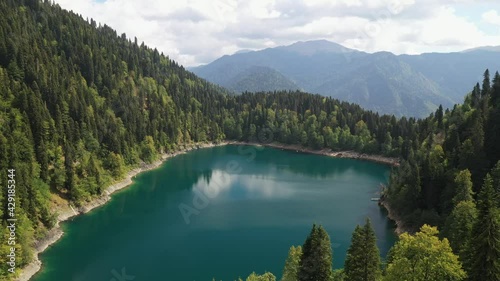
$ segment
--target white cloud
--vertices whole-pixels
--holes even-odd
[[[384,50],[399,53],[417,53],[433,51],[457,51],[472,47],[487,45],[498,45],[500,41],[500,30],[496,34],[486,33],[480,29],[478,23],[456,14],[455,6],[475,7],[492,1],[452,0],[435,1],[431,0],[273,0],[250,0],[246,1],[230,0],[183,0],[175,1],[153,0],[108,0],[101,3],[94,0],[55,0],[63,7],[106,24],[117,30],[118,34],[125,33],[131,38],[135,37],[183,64],[189,66],[209,62],[223,55],[233,53],[241,49],[258,49],[314,39],[327,39],[349,47],[371,52]],[[500,25],[500,16],[491,4],[490,10],[478,15],[486,23]]]
[[[487,23],[500,26],[500,16],[496,10],[490,10],[487,12],[483,13],[482,17],[483,21],[484,21]]]
[[[419,25],[421,43],[427,46],[446,47],[451,47],[455,46],[464,47],[470,47],[477,41],[481,42],[487,36],[479,30],[475,24],[463,18],[456,16],[454,9],[447,7],[443,7],[438,10],[435,17],[430,20],[428,20]]]
[[[286,198],[295,193],[294,189],[288,185],[279,184],[276,182],[268,180],[270,179],[265,175],[239,175],[227,173],[226,171],[220,170],[213,170],[209,179],[201,177],[192,187],[193,191],[200,192],[209,199],[215,199],[219,197],[227,196],[231,189],[235,188],[245,192],[249,196],[256,198],[266,199],[277,198]]]

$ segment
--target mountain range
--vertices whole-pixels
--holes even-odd
[[[300,90],[332,97],[358,104],[365,108],[382,113],[413,117],[423,117],[436,110],[439,105],[450,107],[462,101],[464,96],[472,90],[469,86],[482,81],[483,77],[476,75],[488,69],[495,71],[500,69],[500,47],[481,47],[460,52],[446,53],[426,53],[418,55],[398,55],[388,52],[369,53],[347,48],[339,44],[324,40],[296,42],[290,45],[254,51],[238,52],[232,55],[226,55],[206,65],[195,67],[188,69],[199,76],[238,93],[248,91]]]

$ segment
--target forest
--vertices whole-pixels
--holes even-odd
[[[0,162],[1,210],[0,280],[9,280],[7,260],[10,246],[2,241],[8,241],[9,197],[7,186],[15,180],[16,194],[15,199],[17,226],[17,269],[31,262],[34,242],[44,237],[56,222],[55,202],[64,200],[78,206],[102,194],[105,188],[142,163],[152,163],[163,153],[175,151],[187,144],[232,140],[273,142],[300,145],[314,149],[350,150],[401,158],[401,165],[393,170],[389,184],[384,191],[383,198],[407,231],[434,237],[439,228],[439,238],[446,238],[465,269],[468,280],[500,280],[500,114],[500,75],[496,71],[492,76],[486,69],[483,82],[471,87],[462,104],[448,110],[442,107],[425,119],[399,118],[364,110],[356,105],[325,97],[301,92],[267,92],[232,95],[224,89],[199,78],[162,53],[94,21],[64,10],[56,4],[37,0],[0,0]],[[464,280],[460,279],[412,279],[417,280]],[[426,224],[437,228],[420,228]],[[346,280],[376,280],[371,278]]]

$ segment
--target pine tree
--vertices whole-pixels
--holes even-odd
[[[499,160],[491,171],[491,175],[493,180],[493,187],[495,191],[495,198],[497,202],[497,208],[500,208],[500,162]]]
[[[454,182],[456,186],[456,193],[454,197],[453,196],[453,201],[454,205],[456,205],[461,202],[464,201],[472,201],[474,193],[473,192],[473,185],[471,177],[473,177],[472,176],[469,170],[463,170],[458,173],[454,180]]]
[[[298,274],[298,281],[330,281],[332,274],[332,253],[330,239],[328,234],[322,226],[313,225],[313,227],[302,248],[303,252],[300,262]]]
[[[482,189],[478,196],[478,218],[472,230],[472,238],[468,244],[465,264],[469,275],[468,280],[473,281],[500,281],[500,214],[495,201],[495,193],[493,187],[493,180],[489,173],[485,179]]]
[[[475,222],[477,218],[477,211],[475,203],[471,200],[472,201],[462,201],[457,204],[453,209],[450,215],[447,217],[443,231],[444,236],[448,238],[451,246],[454,252],[459,255],[462,261],[465,259],[464,252],[466,248],[466,242],[471,239],[472,231]]]
[[[381,264],[379,250],[376,244],[376,236],[369,219],[367,219],[365,224],[363,227],[357,226],[356,227],[352,236],[351,244],[347,252],[347,256],[344,265],[344,269],[347,281],[372,281],[379,280],[381,275],[380,264]]]
[[[486,124],[485,145],[485,150],[489,159],[492,164],[496,162],[500,159],[500,148],[497,143],[500,143],[500,76],[497,72],[493,81],[493,85],[490,96],[490,110],[488,115]]]
[[[443,116],[444,114],[442,105],[441,104],[436,112],[436,116],[435,114],[438,123],[438,127],[439,129],[443,129],[444,128],[443,121]]]
[[[489,71],[490,70],[486,69],[483,75],[484,80],[483,78],[482,90],[481,94],[482,98],[486,97],[488,94],[491,86],[490,85],[490,76]]]
[[[287,259],[285,263],[285,266],[283,270],[283,273],[281,281],[297,281],[298,269],[299,271],[299,266],[302,254],[302,247],[300,246],[294,247],[296,246],[292,246],[289,251]]]

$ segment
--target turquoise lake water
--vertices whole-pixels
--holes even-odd
[[[352,232],[357,224],[363,224],[366,217],[370,217],[378,238],[378,245],[384,257],[395,241],[394,226],[386,217],[386,213],[370,198],[378,197],[379,185],[388,181],[390,167],[370,162],[299,153],[277,149],[247,146],[224,146],[197,150],[170,159],[159,168],[138,175],[131,186],[115,194],[108,204],[62,224],[65,235],[41,255],[44,268],[31,280],[38,281],[204,281],[219,280],[230,281],[247,276],[252,272],[263,273],[268,270],[280,278],[289,247],[303,244],[313,223],[322,224],[331,236],[334,268],[342,267]]]

